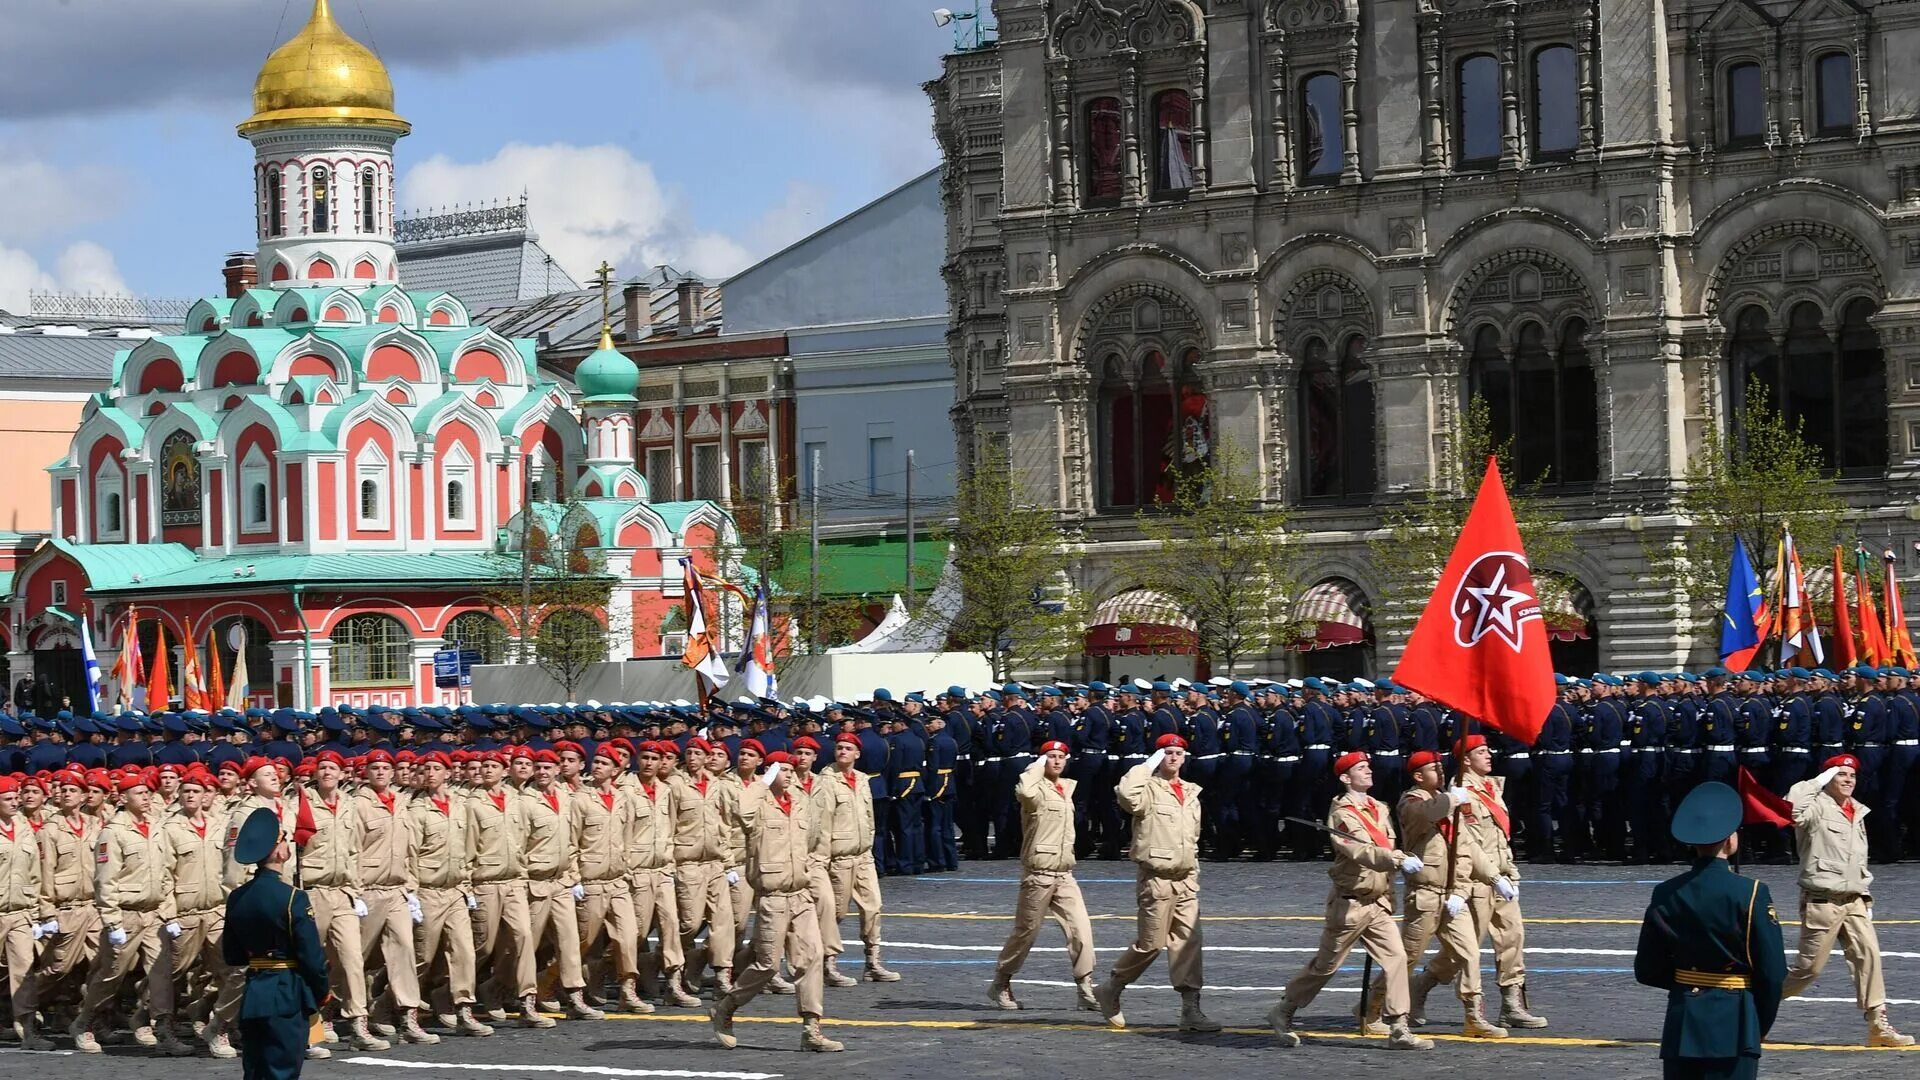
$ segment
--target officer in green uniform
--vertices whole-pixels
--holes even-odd
[[[1762,1043],[1777,1014],[1787,972],[1781,930],[1766,885],[1734,873],[1725,860],[1737,850],[1743,808],[1736,792],[1725,784],[1710,781],[1692,789],[1674,815],[1670,830],[1675,839],[1693,850],[1693,868],[1657,886],[1642,924],[1634,968],[1637,981],[1669,991],[1661,1050],[1665,1077],[1740,1080],[1757,1076]]]
[[[330,1001],[325,957],[307,896],[285,880],[281,874],[292,853],[272,810],[260,807],[247,818],[235,840],[234,851],[238,863],[259,865],[255,876],[234,890],[227,900],[223,945],[225,962],[248,971],[239,1017],[245,1080],[292,1080],[300,1076],[309,1045],[309,1019]]]

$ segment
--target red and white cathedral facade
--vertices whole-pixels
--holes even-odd
[[[653,502],[634,462],[635,366],[610,348],[588,358],[576,374],[578,393],[540,377],[532,340],[506,338],[474,323],[454,294],[408,290],[399,278],[393,240],[393,148],[409,127],[393,110],[391,81],[375,56],[340,30],[321,0],[309,24],[269,59],[255,88],[255,114],[238,128],[255,150],[258,287],[244,280],[192,306],[182,333],[145,340],[117,357],[110,389],[92,398],[65,454],[50,467],[54,536],[23,538],[0,562],[13,568],[6,627],[10,676],[44,675],[79,700],[79,620],[86,620],[104,672],[135,631],[148,658],[164,633],[176,671],[189,632],[203,670],[214,659],[228,676],[244,664],[250,704],[292,706],[453,703],[459,691],[435,688],[432,654],[459,645],[502,660],[518,631],[498,597],[520,578],[518,553],[529,522],[536,542],[558,534],[613,579],[612,604],[594,614],[609,626],[608,660],[660,655],[663,620],[681,601],[680,555],[712,571],[711,552],[734,528],[713,502]]]

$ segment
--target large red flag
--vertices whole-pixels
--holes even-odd
[[[1854,666],[1856,662],[1856,651],[1846,595],[1842,548],[1835,544],[1833,559],[1833,603],[1834,625],[1832,660],[1836,668]]]
[[[1860,630],[1860,660],[1877,667],[1890,665],[1891,661],[1879,614],[1874,599],[1874,588],[1868,568],[1868,556],[1864,548],[1856,547],[1856,566],[1854,580],[1857,620]]]
[[[1737,790],[1743,805],[1743,825],[1768,824],[1784,827],[1793,826],[1791,803],[1766,787],[1744,766],[1739,766],[1737,774]]]
[[[1392,679],[1532,746],[1557,697],[1545,626],[1527,558],[1496,461],[1490,458],[1477,498],[1431,598],[1414,629]]]

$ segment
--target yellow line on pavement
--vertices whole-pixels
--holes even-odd
[[[1012,914],[980,913],[898,912],[886,911],[885,917],[891,919],[909,919],[1006,922],[1012,919]],[[1319,923],[1325,921],[1322,914],[1284,915],[1226,915],[1200,916],[1201,922],[1298,922]],[[1550,917],[1528,916],[1525,922],[1536,925],[1608,925],[1639,926],[1642,920],[1635,918]],[[1876,927],[1899,926],[1920,926],[1920,919],[1875,919]],[[1134,921],[1138,916],[1130,914],[1092,914],[1090,920]],[[1798,920],[1779,920],[1782,926],[1799,926]]]

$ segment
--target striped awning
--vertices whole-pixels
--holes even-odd
[[[1296,606],[1295,620],[1306,627],[1307,633],[1292,646],[1296,651],[1310,651],[1364,643],[1370,636],[1370,602],[1358,586],[1344,579],[1328,579],[1308,589]]]
[[[1096,609],[1085,634],[1085,653],[1090,656],[1101,656],[1192,653],[1197,650],[1198,640],[1194,623],[1176,604],[1164,595],[1148,589],[1134,589],[1116,595],[1101,603]]]
[[[1542,590],[1542,615],[1550,640],[1566,642],[1589,639],[1593,636],[1595,606],[1591,594],[1576,581],[1562,578],[1558,580],[1556,588]]]

